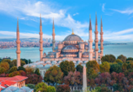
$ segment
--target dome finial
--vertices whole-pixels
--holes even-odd
[[[74,35],[74,32],[72,28],[72,35]]]

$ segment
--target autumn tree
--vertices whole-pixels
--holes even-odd
[[[69,85],[59,85],[57,88],[56,92],[70,92],[70,88]]]
[[[118,63],[122,63],[124,62],[120,59],[116,59],[115,62]]]
[[[27,74],[33,74],[35,69],[31,67],[25,67],[25,70]]]
[[[100,66],[100,72],[110,72],[110,64],[107,62],[103,62]]]
[[[111,55],[106,55],[101,58],[102,62],[106,61],[109,62],[113,63],[116,59],[114,55],[110,54]]]
[[[6,73],[9,69],[9,64],[6,62],[1,62],[0,64],[0,68],[1,67],[5,69],[5,71]]]
[[[100,71],[100,67],[98,63],[96,62],[98,61],[92,60],[94,61],[90,61],[86,63],[87,69],[87,77],[90,78],[95,78],[99,72]]]
[[[54,65],[54,66],[49,68],[46,72],[45,75],[44,80],[49,83],[49,82],[54,84],[54,83],[58,84],[56,83],[61,83],[62,77],[63,77],[63,73],[60,68]]]
[[[6,73],[4,72],[6,71],[5,68],[1,67],[0,67],[0,74]]]
[[[36,84],[42,82],[42,78],[41,75],[33,74],[29,74],[27,75],[28,79],[26,80],[26,84]]]
[[[4,59],[0,62],[7,62],[10,66],[11,60],[9,59]]]
[[[71,71],[74,72],[75,70],[75,66],[73,62],[72,61],[68,62],[70,61],[64,61],[60,63],[60,67],[62,71],[64,74],[64,76],[67,76],[69,74],[67,73]]]
[[[81,74],[83,71],[83,66],[80,64],[79,63],[76,67],[76,71],[79,71]]]

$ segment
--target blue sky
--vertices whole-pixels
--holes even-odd
[[[102,16],[103,23],[104,39],[105,41],[118,42],[133,42],[133,0],[0,0],[0,38],[15,38],[16,36],[16,30],[17,18],[19,18],[20,37],[23,38],[30,38],[32,37],[39,38],[39,20],[40,14],[41,12],[42,19],[43,25],[42,23],[43,28],[44,38],[52,38],[52,22],[54,17],[55,25],[56,40],[63,40],[67,35],[71,34],[72,30],[73,29],[74,29],[74,33],[82,37],[83,40],[87,41],[88,40],[88,36],[89,18],[91,14],[92,25],[93,27],[93,34],[95,30],[95,16],[97,11],[98,25],[98,30],[100,33],[100,24],[101,18]],[[94,33],[93,35],[93,40],[94,38]]]

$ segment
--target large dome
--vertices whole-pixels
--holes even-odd
[[[78,35],[72,34],[68,36],[63,40],[66,41],[82,41],[82,40]]]

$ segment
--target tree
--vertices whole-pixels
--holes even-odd
[[[11,60],[9,59],[3,59],[2,62],[7,62],[10,66]]]
[[[80,64],[79,63],[76,67],[76,70],[80,72],[81,74],[83,71],[83,66]]]
[[[25,59],[21,59],[23,62],[24,60],[26,64],[32,63],[30,59],[29,60]]]
[[[54,83],[58,84],[56,83],[61,83],[62,77],[63,77],[63,73],[60,68],[54,65],[55,66],[51,67],[46,71],[44,79],[47,83],[48,82],[55,84]]]
[[[59,85],[57,88],[56,92],[70,92],[70,87],[67,85]]]
[[[116,59],[115,62],[118,63],[123,63],[121,59]]]
[[[29,74],[27,75],[28,79],[26,80],[26,84],[36,84],[42,82],[42,77],[40,75],[34,74]]]
[[[6,73],[4,72],[6,71],[5,68],[1,67],[0,67],[0,74]]]
[[[112,73],[113,72],[117,72],[118,73],[122,72],[122,66],[119,64],[112,64],[110,68],[110,72]]]
[[[17,60],[15,59],[11,61],[10,66],[10,67],[17,66]],[[21,66],[25,65],[26,63],[25,62],[21,60]]]
[[[52,86],[48,86],[47,88],[47,92],[56,92],[56,91],[55,87]]]
[[[11,72],[17,71],[17,67],[16,66],[12,66],[14,67],[11,67],[9,71],[7,72],[9,73],[13,73]]]
[[[9,67],[9,64],[6,62],[1,62],[0,65],[1,68],[2,66],[5,70],[5,72],[8,71]]]
[[[116,59],[114,55],[110,54],[111,55],[106,55],[101,58],[102,62],[106,61],[109,62],[113,63]]]
[[[122,55],[118,56],[117,59],[119,59],[123,61],[124,62],[126,62],[126,58],[127,60],[126,56]]]
[[[110,64],[107,62],[103,62],[100,66],[100,72],[109,72],[110,70]]]
[[[64,77],[64,83],[68,85],[82,85],[82,76],[80,72],[76,71],[73,73],[74,72],[69,72],[67,76]]]
[[[31,67],[26,67],[25,69],[27,74],[33,74],[35,69]]]
[[[18,75],[20,75],[19,71],[15,71],[11,73],[7,76],[9,77],[12,77]]]
[[[35,74],[40,75],[41,75],[39,69],[37,68],[36,67]]]
[[[100,70],[99,63],[98,65],[97,61],[94,60],[92,61],[87,62],[86,67],[87,65],[87,76],[89,79],[94,78],[96,77]]]
[[[32,89],[35,89],[35,85],[33,84],[27,84],[27,88],[28,87]]]
[[[26,76],[26,72],[22,70],[19,70],[20,75],[25,76]]]
[[[70,61],[64,61],[60,63],[60,67],[62,71],[64,74],[64,76],[67,76],[69,74],[67,73],[71,71],[74,72],[75,70],[75,66],[73,62],[72,61],[68,62]]]
[[[133,58],[131,57],[130,57],[125,60],[127,61],[133,61]]]
[[[20,70],[26,71],[24,67],[23,66],[19,66],[17,70],[19,71]]]
[[[45,82],[41,82],[37,84],[35,88],[35,92],[47,92],[47,84],[43,83]]]

